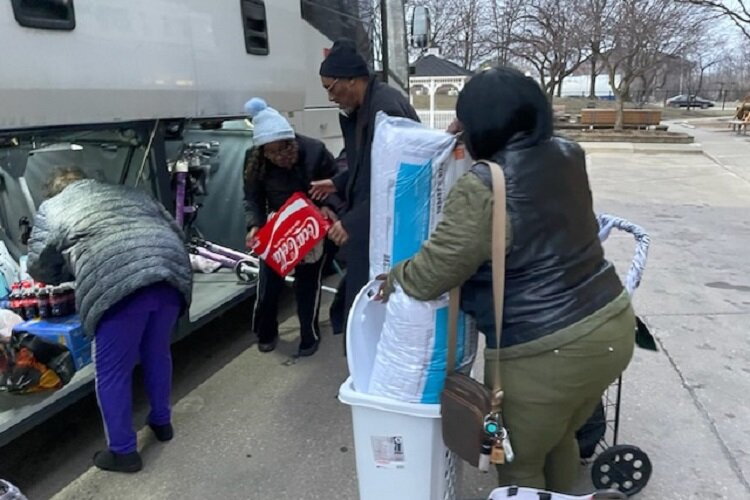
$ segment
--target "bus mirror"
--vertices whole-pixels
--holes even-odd
[[[411,21],[411,45],[416,48],[424,49],[429,47],[430,39],[430,20],[429,9],[423,6],[419,6],[414,8]]]

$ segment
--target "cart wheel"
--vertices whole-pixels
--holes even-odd
[[[256,280],[258,271],[258,269],[252,265],[252,263],[245,261],[239,261],[235,266],[234,270],[237,277],[241,282],[250,283]]]
[[[598,489],[612,489],[620,491],[628,496],[634,495],[642,490],[650,478],[652,471],[652,465],[646,453],[636,446],[628,445],[616,445],[605,450],[597,456],[592,466],[592,479],[594,486]]]

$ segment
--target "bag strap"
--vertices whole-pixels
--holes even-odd
[[[460,301],[460,287],[455,287],[449,291],[448,329],[448,336],[447,341],[448,345],[446,361],[446,368],[447,376],[455,372],[457,341],[457,337],[458,317]]]
[[[497,346],[495,350],[499,367],[499,348],[501,344],[502,323],[504,304],[506,226],[506,190],[504,173],[498,163],[483,161],[489,167],[492,178],[493,203],[492,240],[492,269],[494,306]],[[455,362],[457,343],[457,337],[458,317],[460,301],[460,286],[449,291],[448,331],[447,374],[455,372]],[[491,390],[501,398],[502,385],[499,370],[492,381]]]
[[[493,391],[493,410],[499,411],[502,400],[502,383],[500,375],[500,349],[501,345],[504,304],[504,296],[506,253],[506,187],[504,174],[500,166],[493,162],[484,162],[489,166],[492,177],[493,203],[492,250],[492,265],[493,299],[495,314],[496,346],[495,350],[497,371],[490,386]]]

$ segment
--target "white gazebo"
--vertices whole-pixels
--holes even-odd
[[[446,129],[455,117],[455,99],[473,73],[460,66],[445,59],[438,57],[439,51],[435,49],[429,49],[427,53],[419,58],[414,65],[414,71],[409,80],[410,84],[410,103],[415,106],[415,97],[427,95],[429,99],[429,105],[427,109],[416,109],[421,121],[433,128]],[[438,95],[446,96],[442,101],[442,110],[437,100]],[[446,103],[453,104],[446,107]]]

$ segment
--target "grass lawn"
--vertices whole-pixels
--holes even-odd
[[[446,94],[439,94],[435,96],[435,109],[439,111],[453,111],[455,108],[457,97],[445,95]],[[413,98],[413,105],[416,110],[429,110],[430,105],[429,103],[429,95],[415,95]]]

